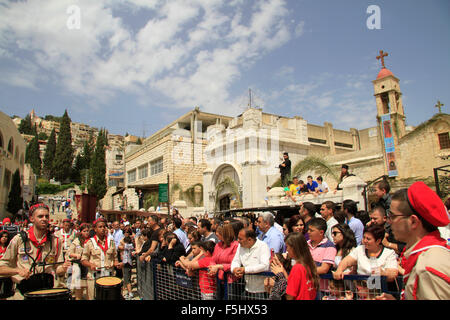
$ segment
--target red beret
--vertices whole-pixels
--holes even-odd
[[[434,226],[439,227],[447,226],[450,222],[449,216],[447,212],[446,208],[444,204],[437,194],[422,181],[419,181],[414,183],[409,187],[408,192],[408,197],[410,204],[414,210],[428,222]]]

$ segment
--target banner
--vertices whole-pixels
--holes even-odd
[[[385,146],[386,164],[389,178],[390,177],[398,176],[397,166],[396,165],[395,152],[394,137],[393,137],[391,121],[390,114],[386,114],[381,116],[381,122],[383,130],[384,146]]]
[[[165,184],[159,184],[158,193],[158,201],[161,203],[167,203],[168,201],[168,185],[167,183]]]

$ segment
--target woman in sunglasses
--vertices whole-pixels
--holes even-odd
[[[335,264],[336,268],[340,263],[356,246],[356,240],[355,236],[353,232],[348,225],[344,223],[340,223],[332,227],[331,233],[333,241],[335,245],[337,252],[335,258]]]

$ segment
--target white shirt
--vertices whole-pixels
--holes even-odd
[[[370,258],[366,254],[366,250],[364,245],[360,245],[352,250],[349,255],[357,260],[357,274],[362,275],[371,275],[371,269]],[[385,269],[398,269],[397,259],[397,255],[394,250],[383,247],[381,254],[377,258],[377,263],[378,267]]]
[[[252,293],[261,292],[265,292],[264,283],[264,279],[268,276],[254,275],[248,275],[262,272],[269,271],[270,263],[270,251],[268,245],[264,242],[258,239],[257,239],[254,245],[250,248],[244,248],[239,245],[235,255],[231,264],[231,272],[233,272],[235,268],[241,267],[245,267],[245,273],[246,291]]]
[[[332,227],[340,223],[333,217],[331,217],[327,222],[327,226],[326,237],[332,242],[334,242],[332,236]]]
[[[318,190],[322,192],[326,192],[325,191],[327,188],[329,192],[329,188],[327,183],[323,181],[321,184],[318,184]]]

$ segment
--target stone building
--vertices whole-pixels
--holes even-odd
[[[277,166],[281,161],[282,152],[288,152],[293,166],[308,156],[315,156],[325,159],[339,173],[341,164],[350,165],[350,171],[364,181],[369,182],[386,175],[394,187],[407,187],[413,180],[426,180],[432,186],[433,168],[449,166],[450,146],[450,114],[439,113],[415,128],[406,125],[406,116],[400,88],[400,80],[384,66],[383,60],[383,66],[373,83],[377,117],[373,127],[360,130],[352,128],[348,131],[334,129],[331,123],[326,123],[322,126],[308,123],[300,117],[289,118],[265,113],[259,109],[249,108],[242,114],[230,121],[228,127],[224,125],[215,125],[207,128],[209,138],[206,153],[207,168],[204,172],[204,191],[205,207],[208,211],[226,209],[234,206],[257,207],[265,204],[266,186],[271,186],[279,177]],[[325,180],[333,191],[337,183],[332,176],[324,175]],[[317,178],[315,171],[302,174],[299,178],[306,181],[306,176],[310,174]]]
[[[185,207],[190,212],[197,207],[199,211],[203,211],[203,172],[206,168],[206,163],[203,156],[207,141],[205,133],[208,126],[218,123],[227,125],[232,118],[203,112],[197,108],[182,116],[142,141],[142,145],[127,145],[125,152],[125,175],[124,188],[114,188],[110,190],[103,200],[103,209],[107,205],[112,210],[118,210],[120,206],[129,210],[135,210],[139,208],[139,203],[137,193],[140,188],[143,192],[145,198],[153,197],[152,207],[157,206],[158,185],[169,182],[169,188],[170,204],[177,201],[177,206]]]
[[[400,88],[400,80],[389,70],[383,65],[376,79],[372,81],[377,110],[377,127],[356,131],[357,138],[361,143],[362,148],[354,152],[343,154],[328,155],[325,159],[331,163],[338,165],[345,163],[349,165],[352,172],[366,181],[373,180],[384,175],[390,177],[390,184],[403,186],[401,181],[424,180],[432,181],[434,168],[450,165],[449,159],[450,153],[450,115],[440,112],[416,127],[407,127],[406,122],[406,115],[402,100],[402,94]]]
[[[30,201],[34,193],[35,180],[29,165],[25,163],[25,156],[26,144],[22,136],[18,131],[14,123],[10,117],[2,112],[0,112],[0,219],[8,215],[6,211],[6,207],[8,202],[8,197],[12,183],[12,176],[17,169],[19,170],[21,179],[22,195],[25,201]]]

